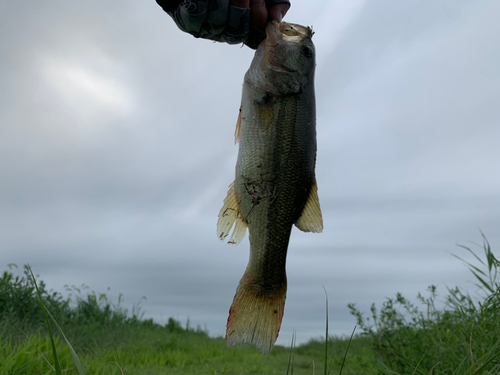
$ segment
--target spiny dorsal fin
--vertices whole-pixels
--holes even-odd
[[[230,186],[227,196],[224,200],[224,204],[219,214],[217,226],[217,235],[222,242],[229,234],[234,224],[234,229],[231,237],[228,243],[237,245],[242,241],[246,233],[247,225],[240,213],[236,195],[236,190],[233,182]]]
[[[304,207],[301,215],[295,223],[296,227],[302,231],[307,232],[313,232],[318,233],[322,232],[323,228],[323,224],[322,215],[320,207],[316,181],[314,179],[308,199]]]
[[[235,133],[235,143],[236,145],[239,141],[241,129],[241,107],[240,105],[239,113],[236,126]]]

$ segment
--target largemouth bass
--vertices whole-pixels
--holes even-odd
[[[245,343],[251,343],[264,354],[270,353],[278,336],[284,311],[287,285],[285,265],[288,245],[293,223],[301,230],[308,232],[321,232],[323,227],[315,177],[316,145],[315,99],[314,88],[315,49],[311,39],[313,33],[310,28],[294,24],[273,21],[266,26],[266,38],[259,46],[244,80],[241,106],[236,128],[236,141],[239,145],[235,182],[231,185],[219,215],[217,230],[220,239],[224,240],[234,227],[229,243],[239,244],[249,228],[250,250],[249,263],[237,289],[228,317],[226,336],[228,346],[236,346]]]

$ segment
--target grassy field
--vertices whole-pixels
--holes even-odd
[[[250,346],[227,349],[223,338],[211,338],[204,330],[182,327],[180,323],[170,318],[165,326],[142,318],[138,310],[131,314],[117,305],[110,303],[105,294],[90,293],[83,295],[76,293],[66,299],[56,292],[49,292],[43,282],[38,280],[39,294],[27,266],[23,276],[15,276],[11,268],[0,276],[0,375],[29,374],[127,374],[327,374],[500,374],[500,284],[497,280],[497,273],[500,263],[484,238],[483,249],[485,253],[478,257],[471,249],[466,249],[476,256],[477,265],[466,263],[475,276],[484,293],[480,301],[470,298],[467,292],[457,288],[448,290],[446,309],[436,310],[436,288],[431,286],[425,295],[419,295],[415,303],[398,294],[378,308],[373,305],[368,317],[353,305],[348,306],[358,321],[358,333],[352,340],[331,337],[328,343],[326,372],[325,367],[325,340],[315,340],[294,348],[275,347],[269,356],[263,356]],[[49,323],[55,341],[53,347],[46,319],[39,300],[39,295],[57,324]],[[73,358],[78,358],[81,365],[80,372]]]

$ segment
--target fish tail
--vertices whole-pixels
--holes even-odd
[[[247,343],[251,344],[259,350],[265,355],[269,354],[277,339],[282,321],[286,296],[286,282],[273,290],[264,290],[250,281],[246,271],[237,289],[232,305],[230,309],[227,323],[226,338],[228,347],[232,347]]]

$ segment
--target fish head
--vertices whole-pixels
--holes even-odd
[[[300,25],[283,22],[271,21],[266,28],[266,39],[260,44],[256,56],[261,55],[259,67],[266,81],[266,85],[281,94],[287,94],[300,92],[305,84],[313,84],[315,65],[315,49],[312,39],[314,33],[311,28]]]
[[[271,69],[308,74],[315,65],[315,48],[311,38],[314,33],[311,28],[300,25],[283,22],[271,21],[266,28],[266,38],[264,42],[264,54]]]

